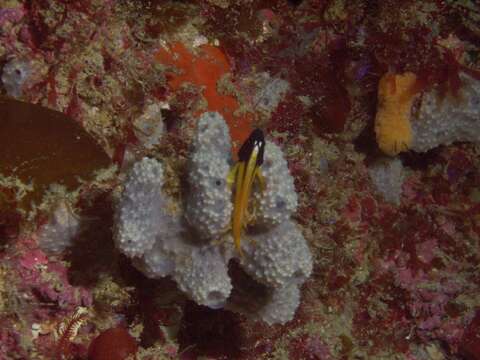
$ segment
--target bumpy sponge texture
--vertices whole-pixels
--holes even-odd
[[[124,191],[117,207],[115,222],[115,239],[117,247],[128,256],[133,258],[133,264],[147,276],[153,278],[171,276],[186,295],[197,303],[213,308],[225,307],[233,287],[228,272],[229,259],[239,254],[233,250],[233,240],[229,231],[232,209],[232,192],[226,181],[230,168],[231,145],[227,127],[222,117],[217,113],[206,113],[199,120],[190,160],[187,166],[189,187],[184,214],[167,213],[165,209],[171,200],[166,194],[162,193],[163,169],[159,161],[145,158],[133,165],[126,178]],[[255,189],[260,213],[255,219],[268,226],[252,226],[245,236],[252,241],[244,241],[245,256],[239,260],[245,270],[262,290],[262,299],[252,296],[254,308],[243,310],[246,314],[269,323],[284,323],[292,318],[299,303],[300,293],[298,288],[312,272],[312,258],[305,240],[300,231],[290,218],[297,205],[297,199],[286,162],[278,146],[267,141],[264,166],[265,190]],[[197,241],[200,234],[206,241]]]
[[[169,217],[164,212],[166,205],[166,201],[161,189],[163,182],[163,168],[160,162],[154,159],[144,158],[140,161],[135,163],[128,173],[122,197],[121,198],[117,207],[115,226],[116,237],[115,235],[116,246],[125,254],[130,257],[142,256],[146,251],[152,248],[160,231],[159,226],[162,223],[161,218]]]
[[[232,285],[229,276],[225,260],[217,247],[205,247],[194,251],[194,256],[182,258],[176,268],[174,277],[180,289],[189,295],[196,303],[214,308],[220,308],[224,306],[229,295],[232,289]]]
[[[194,141],[192,154],[189,162],[188,171],[189,190],[188,205],[186,209],[186,218],[188,222],[203,239],[215,239],[222,235],[229,228],[232,210],[231,191],[226,181],[230,168],[231,144],[227,125],[221,116],[215,112],[207,112],[200,117],[197,131]]]
[[[254,243],[247,248],[247,255],[242,260],[242,264],[246,272],[259,282],[270,287],[282,287],[289,283],[300,284],[311,275],[312,267],[312,257],[305,239],[299,229],[291,221],[287,221],[267,232],[251,235],[252,242]]]
[[[413,137],[412,149],[418,152],[424,152],[440,145],[448,145],[454,142],[459,141],[480,142],[480,81],[479,81],[464,73],[460,73],[460,78],[462,82],[462,86],[460,90],[459,98],[448,96],[445,98],[440,97],[438,91],[435,89],[424,94],[418,114],[412,121]]]
[[[142,258],[136,258],[133,263],[135,267],[139,270],[146,276],[153,279],[159,279],[164,277],[169,276],[174,272],[176,266],[175,261],[175,257],[170,254],[163,249],[163,245],[161,241],[157,241],[151,250],[147,251]]]
[[[270,298],[266,305],[259,310],[257,316],[270,325],[275,324],[283,324],[289,321],[294,317],[296,309],[297,309],[300,303],[300,289],[294,284],[288,284],[285,286],[280,288],[276,288],[271,291]]]
[[[180,215],[165,215],[157,220],[162,222],[158,226],[158,232],[157,232],[154,246],[148,251],[144,253],[143,257],[135,259],[134,265],[147,276],[151,278],[161,278],[173,274],[176,267],[176,259],[180,256],[191,253],[193,247],[185,241],[185,231]]]
[[[296,210],[298,201],[294,186],[294,181],[289,171],[287,162],[283,156],[281,149],[275,144],[270,141],[266,141],[265,148],[264,162],[261,168],[262,173],[265,183],[265,189],[256,192],[255,195],[259,206],[258,211],[257,224],[269,227],[275,226],[289,219]]]

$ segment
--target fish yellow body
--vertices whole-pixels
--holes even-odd
[[[251,194],[255,178],[261,179],[260,166],[262,166],[265,142],[263,134],[261,130],[255,129],[240,149],[238,154],[239,160],[229,175],[229,183],[235,184],[234,206],[232,220],[232,232],[236,249],[243,255],[240,245],[241,241],[242,230],[246,223],[249,199]]]

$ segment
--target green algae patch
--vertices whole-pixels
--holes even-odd
[[[62,113],[39,106],[11,99],[0,98],[0,177],[5,178],[15,179],[20,183],[29,185],[29,191],[16,201],[20,209],[27,211],[40,202],[51,184],[57,184],[65,186],[67,190],[75,190],[84,181],[92,180],[96,171],[111,165],[111,160],[92,136],[83,129],[81,125]]]

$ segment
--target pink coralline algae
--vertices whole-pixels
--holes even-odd
[[[34,249],[28,251],[18,259],[19,266],[16,270],[21,280],[20,287],[25,291],[32,294],[36,301],[48,303],[54,303],[60,309],[64,311],[71,311],[79,306],[89,306],[92,302],[91,295],[86,288],[72,286],[69,282],[68,275],[68,269],[60,262],[48,259],[46,255],[39,249]]]
[[[468,360],[476,360],[480,359],[480,311],[477,311],[474,317],[466,329],[463,335],[460,346],[460,353]]]
[[[9,287],[16,290],[11,290],[8,297],[9,303],[8,308],[17,313],[21,314],[29,321],[20,326],[16,324],[7,316],[0,316],[0,322],[2,326],[0,333],[1,342],[0,351],[0,358],[3,354],[5,358],[16,358],[17,354],[21,358],[32,358],[31,349],[25,348],[25,339],[30,339],[37,345],[37,351],[48,356],[52,354],[55,341],[53,335],[54,326],[62,321],[64,316],[70,314],[80,306],[92,306],[92,295],[87,289],[71,285],[68,276],[68,270],[62,262],[48,258],[42,251],[35,247],[35,242],[28,238],[20,238],[17,247],[18,254],[11,256],[1,256],[2,264],[9,268]]]
[[[25,11],[23,7],[19,7],[17,8],[6,8],[0,9],[0,27],[4,28],[7,24],[8,23],[14,23],[22,19],[22,18],[25,14]]]
[[[25,350],[20,346],[21,340],[21,334],[17,332],[13,331],[13,323],[2,322],[2,328],[0,331],[0,357],[6,359],[10,358],[15,355],[19,357],[28,358]]]
[[[452,259],[446,264],[440,265],[441,260],[447,250],[440,239],[433,237],[421,239],[419,235],[414,234],[406,236],[413,236],[414,247],[409,249],[407,244],[405,250],[397,249],[379,262],[379,274],[385,271],[392,276],[395,286],[402,290],[406,296],[404,303],[406,307],[408,319],[416,336],[425,340],[432,339],[440,339],[448,344],[451,351],[456,351],[464,333],[465,326],[470,320],[475,310],[462,311],[463,307],[461,296],[472,296],[476,289],[468,279],[468,273],[464,273],[461,263]],[[448,233],[449,227],[442,226],[442,231],[450,236],[456,236],[455,232]]]
[[[291,342],[290,347],[289,359],[296,360],[304,359],[313,360],[333,360],[330,351],[321,338],[317,336],[313,337],[307,336],[300,336],[299,338],[295,339]]]

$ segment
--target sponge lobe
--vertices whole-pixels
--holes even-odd
[[[220,252],[218,247],[209,247],[196,250],[193,256],[180,259],[173,277],[176,281],[180,289],[186,293],[198,304],[207,306],[211,308],[223,308],[232,289],[230,278],[228,274],[227,263]]]
[[[255,196],[259,204],[258,215],[256,220],[257,224],[269,227],[275,226],[289,219],[296,210],[298,202],[297,195],[295,191],[293,178],[289,171],[287,162],[278,146],[270,141],[266,141],[265,148],[264,162],[261,168],[265,183],[265,189],[262,191],[256,191]]]
[[[130,257],[140,256],[153,247],[156,237],[160,230],[159,226],[162,222],[158,220],[169,216],[163,212],[166,206],[166,201],[161,189],[163,181],[163,168],[160,162],[154,159],[144,158],[142,160],[134,164],[127,177],[123,193],[117,208],[115,223],[115,237],[116,246],[125,254]]]
[[[299,229],[290,221],[285,222],[269,231],[251,236],[253,244],[247,248],[248,255],[242,260],[242,264],[246,272],[259,282],[270,287],[282,287],[289,283],[300,284],[304,282],[310,275],[312,270],[312,261],[311,254],[305,239]]]
[[[200,237],[205,240],[218,238],[228,229],[232,213],[231,192],[226,180],[230,169],[231,149],[231,143],[227,125],[221,116],[215,112],[206,112],[199,118],[198,129],[194,140],[193,149],[189,163],[188,170],[189,193],[186,214],[187,221]]]

